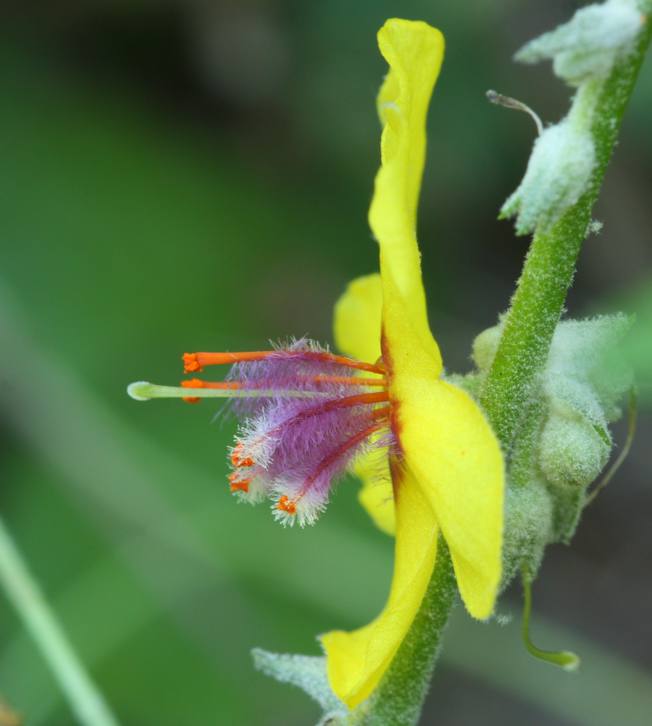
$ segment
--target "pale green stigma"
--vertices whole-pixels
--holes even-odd
[[[136,401],[146,401],[159,398],[210,398],[263,398],[270,397],[279,398],[310,398],[319,397],[327,394],[321,392],[302,390],[254,389],[243,389],[232,387],[209,388],[205,387],[183,387],[159,385],[144,381],[138,381],[130,384],[127,388],[128,395]]]

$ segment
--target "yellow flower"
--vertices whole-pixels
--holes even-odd
[[[129,395],[138,400],[173,397],[195,403],[205,398],[231,399],[232,410],[243,419],[230,454],[229,488],[235,497],[251,504],[271,499],[273,516],[285,526],[314,524],[328,503],[333,483],[349,466],[367,481],[360,498],[381,528],[396,535],[393,583],[385,608],[371,624],[353,632],[332,631],[321,638],[326,653],[329,680],[334,693],[352,709],[366,699],[377,686],[406,635],[419,608],[434,567],[439,533],[447,542],[462,599],[471,615],[482,620],[492,613],[501,575],[504,474],[499,444],[479,408],[465,392],[442,379],[443,361],[428,325],[416,235],[416,212],[425,156],[425,121],[430,97],[442,61],[444,44],[442,34],[424,23],[390,19],[379,32],[379,46],[391,69],[380,91],[378,106],[383,125],[381,159],[368,220],[380,247],[380,274],[354,280],[336,306],[335,332],[343,357],[308,339],[290,341],[267,351],[185,353],[183,372],[194,375],[211,366],[233,366],[225,381],[186,379],[177,387],[138,382],[129,385]],[[368,483],[380,473],[385,473],[385,484]]]
[[[425,156],[425,123],[428,105],[443,57],[444,45],[442,33],[424,23],[390,19],[378,33],[379,48],[391,68],[379,93],[378,105],[382,123],[381,162],[369,215],[370,225],[380,247],[380,274],[354,280],[336,306],[335,336],[342,351],[360,360],[374,361],[382,354],[387,381],[392,429],[401,450],[388,458],[393,490],[367,481],[361,497],[380,527],[388,531],[396,530],[394,574],[388,601],[378,618],[354,632],[334,631],[320,637],[327,656],[329,681],[335,694],[352,709],[366,699],[378,684],[407,633],[421,603],[435,563],[437,539],[440,531],[449,547],[460,593],[469,613],[480,620],[491,616],[501,576],[504,477],[503,462],[498,442],[476,403],[463,391],[442,379],[443,366],[439,348],[429,329],[416,234],[416,213]],[[362,476],[373,477],[374,465],[363,459],[357,466]]]

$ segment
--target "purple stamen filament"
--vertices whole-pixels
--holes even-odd
[[[183,357],[185,373],[199,373],[204,366],[227,365],[233,366],[225,381],[210,382],[195,377],[182,382],[180,391],[187,391],[186,401],[195,402],[213,391],[217,396],[232,399],[232,412],[245,419],[231,454],[232,472],[229,476],[232,491],[247,501],[255,503],[265,496],[275,497],[276,518],[286,525],[297,519],[301,525],[314,522],[327,501],[332,481],[345,471],[366,442],[370,448],[391,446],[390,399],[382,359],[373,364],[334,354],[313,341],[302,339],[272,350],[228,353],[186,353]],[[385,438],[375,438],[383,429],[388,433]]]
[[[283,507],[279,503],[279,508],[289,511],[285,507],[285,503],[295,505],[309,490],[313,483],[323,471],[348,451],[384,427],[385,423],[382,419],[352,436],[334,451],[330,453],[320,461],[315,471],[306,480],[301,492],[293,499],[285,502]],[[383,418],[387,414],[386,410],[382,408]]]
[[[290,425],[296,424],[308,418],[330,412],[339,408],[344,408],[362,405],[370,405],[389,401],[389,396],[386,391],[381,393],[370,393],[351,396],[340,399],[331,400],[323,404],[316,405],[313,408],[302,411],[265,434],[268,436],[273,435]],[[376,410],[372,414],[372,418],[387,418],[389,414],[389,407],[387,406]],[[247,466],[254,464],[253,460],[249,459]],[[233,462],[237,466],[242,466],[242,464]],[[366,438],[365,434],[360,440]],[[329,463],[335,460],[336,456]]]

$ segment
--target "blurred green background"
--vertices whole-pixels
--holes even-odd
[[[316,723],[319,710],[302,694],[253,672],[250,648],[317,653],[316,633],[366,623],[382,606],[391,571],[391,542],[373,528],[356,503],[356,482],[345,480],[320,524],[303,532],[274,525],[266,507],[235,506],[225,483],[225,449],[235,428],[230,420],[213,422],[214,407],[161,402],[138,405],[126,397],[125,384],[137,379],[176,383],[183,350],[255,349],[292,333],[330,342],[331,306],[350,278],[375,269],[377,254],[365,221],[380,140],[373,99],[385,69],[375,47],[375,31],[388,16],[418,17],[442,28],[448,40],[447,56],[429,120],[430,147],[419,223],[431,318],[450,370],[467,370],[470,341],[505,309],[527,245],[496,219],[497,209],[520,179],[534,136],[529,119],[486,104],[484,91],[492,87],[530,103],[547,122],[560,117],[570,94],[545,67],[518,67],[509,59],[524,41],[569,17],[578,3],[559,0],[390,1],[210,0],[63,0],[49,4],[5,0],[0,11],[0,495],[3,514],[81,656],[124,724],[135,726],[255,725],[288,726]],[[585,516],[572,548],[552,547],[535,589],[534,637],[542,646],[579,650],[585,667],[573,677],[527,658],[518,641],[519,591],[510,591],[499,608],[512,624],[477,626],[458,607],[422,723],[426,724],[647,724],[652,707],[651,460],[645,452],[651,421],[652,263],[652,66],[648,60],[626,119],[621,142],[596,212],[606,229],[587,242],[568,307],[572,316],[621,309],[639,314],[637,327],[627,344],[638,368],[644,410],[634,451],[616,479]],[[0,601],[0,695],[33,726],[63,726],[74,721],[42,659],[4,596]]]

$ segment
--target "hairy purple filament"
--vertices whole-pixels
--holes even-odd
[[[360,454],[375,448],[393,446],[393,440],[389,423],[389,398],[382,380],[358,379],[355,369],[327,358],[328,350],[309,340],[301,340],[275,350],[263,360],[241,361],[234,364],[226,379],[241,390],[262,390],[267,394],[259,398],[233,399],[230,407],[242,420],[231,455],[232,472],[229,478],[232,491],[242,499],[254,503],[267,497],[272,499],[274,516],[285,525],[298,521],[302,526],[314,522],[327,503],[333,483]],[[307,397],[295,398],[269,395],[269,391],[306,391]]]

